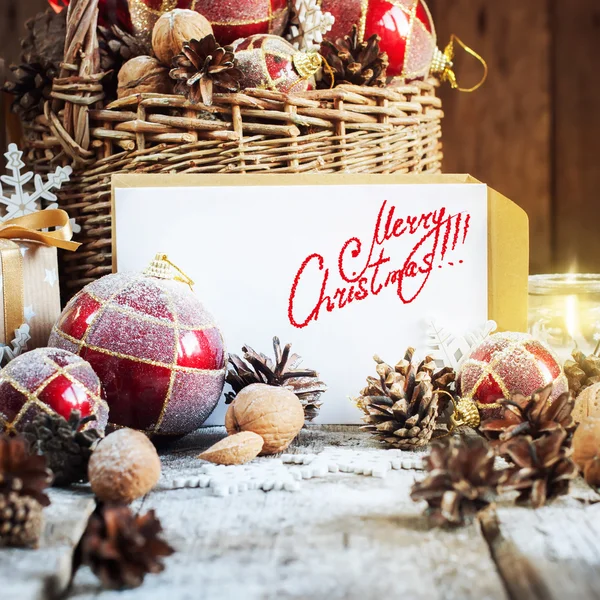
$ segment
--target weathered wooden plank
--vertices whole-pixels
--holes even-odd
[[[597,226],[600,221],[600,170],[599,166],[600,148],[600,80],[597,76],[600,47],[600,12],[597,0],[573,0],[569,2],[553,0],[554,20],[554,50],[553,55],[555,106],[555,231],[555,257],[559,269],[567,271],[573,268],[580,272],[600,272],[600,237],[597,233]]]
[[[518,600],[563,600],[567,598],[575,600],[584,600],[600,599],[600,503],[585,507],[567,499],[535,511],[527,508],[499,508],[496,513],[486,513],[482,518],[483,530],[491,546],[494,557],[512,598]]]
[[[490,73],[487,83],[475,93],[465,94],[452,90],[445,84],[441,91],[445,116],[443,122],[444,168],[446,172],[467,172],[487,183],[516,202],[529,213],[531,232],[531,267],[534,272],[544,271],[550,267],[552,226],[551,177],[551,84],[550,63],[551,41],[547,0],[507,0],[500,2],[485,0],[433,0],[428,3],[432,8],[438,33],[438,45],[443,48],[453,32],[483,56],[488,63]],[[482,71],[479,64],[457,47],[456,70],[463,87],[469,87],[478,81]],[[563,3],[564,12],[570,10],[571,2]]]
[[[179,552],[167,560],[166,572],[149,578],[143,587],[118,595],[121,600],[174,598],[183,599],[322,599],[409,598],[418,600],[475,599],[505,600],[507,596],[477,525],[456,531],[430,530],[422,512],[423,506],[410,501],[409,493],[415,474],[409,471],[393,471],[384,479],[337,474],[304,483],[299,492],[248,492],[242,495],[217,498],[200,489],[154,492],[144,503],[143,509],[155,508],[165,527],[167,537]],[[315,452],[331,446],[350,448],[372,447],[371,439],[354,428],[311,428],[302,433],[294,450],[302,453]],[[177,452],[164,459],[165,480],[184,470],[189,472],[199,450],[222,434],[212,430],[183,441]],[[76,578],[72,598],[79,600],[94,598],[97,590],[92,575],[85,569]],[[385,454],[384,450],[372,448],[372,452]]]
[[[60,490],[51,490],[50,495],[52,503],[44,512],[46,526],[40,544],[40,548],[36,550],[10,549],[0,549],[0,597],[4,600],[46,600],[56,596],[65,590],[70,578],[72,550],[82,533],[89,515],[93,509],[94,503],[89,494]]]

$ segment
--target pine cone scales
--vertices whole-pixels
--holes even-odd
[[[525,501],[529,500],[534,508],[542,507],[548,499],[568,493],[570,481],[577,476],[577,467],[570,458],[571,450],[563,445],[568,434],[562,429],[555,431],[550,435],[537,439],[533,439],[529,436],[520,436],[513,439],[507,444],[507,453],[515,465],[506,470],[501,486],[501,491],[519,491],[519,501]]]
[[[380,39],[377,35],[373,35],[366,41],[360,43],[358,29],[355,24],[351,33],[333,43],[329,41],[325,41],[322,47],[322,51],[330,68],[324,69],[324,76],[319,87],[330,87],[333,79],[333,85],[348,84],[385,87],[386,81],[386,72],[389,63],[387,53],[380,52],[379,43]]]
[[[163,531],[160,522],[155,516],[154,511],[150,511],[144,515],[134,515],[128,506],[120,505],[99,504],[90,518],[86,529],[75,552],[73,573],[82,564],[88,565],[99,578],[105,587],[113,589],[133,588],[141,586],[147,573],[159,573],[165,569],[161,559],[172,554],[174,549],[158,536]]]
[[[317,416],[322,405],[321,395],[327,390],[327,386],[319,379],[319,375],[315,370],[297,369],[302,360],[297,354],[291,354],[291,344],[287,344],[282,350],[279,337],[273,337],[273,344],[275,362],[265,355],[255,351],[247,345],[243,346],[243,359],[233,354],[229,355],[229,361],[232,368],[227,373],[226,382],[231,386],[233,391],[226,394],[226,403],[231,403],[239,392],[249,385],[257,383],[265,383],[269,385],[285,387],[298,396],[304,408],[306,421],[311,421]]]
[[[564,366],[564,370],[568,380],[570,390],[576,395],[588,387],[600,382],[600,343],[594,353],[586,356],[583,352],[576,350],[572,352],[572,359],[567,360]]]
[[[22,496],[15,492],[6,493],[0,493],[0,546],[19,547],[36,547],[40,536],[43,522],[42,507],[36,500],[28,496]]]
[[[500,451],[503,452],[507,442],[517,436],[522,435],[529,435],[535,439],[561,429],[565,431],[569,439],[575,428],[575,423],[572,417],[572,413],[574,406],[574,399],[568,394],[563,394],[553,402],[549,401],[554,386],[550,385],[533,393],[529,398],[519,394],[513,395],[510,400],[505,400],[501,402],[504,409],[503,417],[499,419],[491,419],[483,422],[479,430],[497,445],[501,447]]]
[[[0,493],[5,495],[15,491],[21,496],[29,496],[43,506],[48,506],[50,501],[44,490],[49,486],[52,479],[52,474],[46,467],[46,457],[30,455],[26,440],[22,437],[10,438],[6,436],[0,436]]]
[[[438,395],[433,393],[431,379],[436,363],[429,357],[416,368],[412,361],[415,349],[409,347],[404,358],[393,368],[382,361],[379,357],[375,356],[376,368],[379,378],[368,377],[366,386],[357,400],[357,405],[364,413],[363,421],[368,424],[361,428],[374,434],[380,441],[400,449],[410,449],[428,444],[436,425],[438,413]]]
[[[435,525],[459,525],[471,520],[477,512],[494,500],[496,495],[496,487],[502,476],[502,471],[494,470],[495,453],[482,438],[450,438],[446,443],[433,445],[430,455],[424,460],[425,469],[428,473],[425,479],[414,484],[410,494],[413,500],[425,500],[428,504],[428,513]]]
[[[81,419],[80,411],[72,411],[68,421],[60,415],[51,415],[41,412],[26,428],[24,434],[33,452],[45,456],[48,461],[48,466],[54,474],[54,486],[65,486],[73,483],[87,480],[87,468],[94,444],[102,437],[96,429],[80,430],[88,423],[96,419],[92,416]]]
[[[173,68],[170,72],[170,76],[177,81],[174,92],[187,96],[194,103],[202,102],[208,106],[212,104],[213,91],[214,87],[231,92],[237,92],[240,88],[241,71],[236,67],[235,55],[231,46],[220,47],[212,33],[201,40],[191,40],[183,46],[182,53],[173,59]]]

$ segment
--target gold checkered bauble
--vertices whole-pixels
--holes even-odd
[[[0,373],[0,431],[14,432],[21,431],[38,413],[59,414],[68,419],[72,410],[79,410],[83,418],[95,414],[96,420],[85,425],[103,432],[107,424],[108,416],[108,406],[104,398],[100,380],[88,362],[66,350],[54,348],[41,348],[26,353],[14,359]]]

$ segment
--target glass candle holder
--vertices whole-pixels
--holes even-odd
[[[547,343],[557,354],[562,362],[568,359],[576,348],[587,354],[598,351],[600,342],[600,274],[555,274],[551,275],[534,275],[529,278],[529,332],[535,337]]]

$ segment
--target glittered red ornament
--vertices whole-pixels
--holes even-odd
[[[324,37],[332,42],[350,33],[353,25],[358,25],[360,42],[375,34],[380,37],[380,49],[388,54],[389,60],[388,75],[411,79],[428,76],[436,49],[436,33],[431,13],[423,0],[333,0],[322,0],[321,9],[332,14],[335,18],[334,26]]]
[[[270,35],[256,35],[240,40],[233,45],[238,68],[243,74],[240,84],[242,89],[257,88],[274,90],[286,93],[305,91],[314,88],[314,75],[322,62],[316,53],[311,55],[297,50],[288,42],[281,37]]]
[[[21,431],[39,412],[56,413],[68,419],[72,410],[79,410],[83,418],[95,414],[96,420],[87,424],[86,428],[92,427],[103,433],[108,419],[108,406],[104,398],[99,378],[88,363],[80,357],[65,350],[53,348],[40,348],[19,356],[9,363],[0,373],[0,431]]]
[[[458,384],[461,396],[475,401],[482,414],[482,419],[498,417],[500,413],[498,401],[502,399],[509,399],[512,394],[519,393],[527,396],[551,383],[555,383],[550,401],[568,391],[568,382],[557,359],[551,350],[542,343],[527,334],[519,333],[497,333],[487,338],[473,350],[459,371]]]
[[[53,330],[49,345],[71,350],[89,361],[102,381],[110,408],[110,424],[142,430],[150,435],[179,436],[195,430],[205,421],[217,404],[224,386],[225,370],[225,351],[222,337],[212,318],[188,285],[174,279],[167,265],[161,268],[162,261],[155,261],[152,268],[141,274],[122,273],[106,276],[88,285],[70,301]]]
[[[128,0],[134,26],[137,32],[151,31],[154,24],[161,15],[176,8],[194,10],[207,18],[211,22],[216,39],[222,45],[227,45],[240,38],[261,33],[268,33],[281,36],[286,26],[289,13],[288,0],[167,0]]]
[[[98,5],[99,12],[98,19],[99,24],[105,26],[116,25],[125,30],[130,32],[132,29],[132,24],[127,0],[99,0]],[[67,8],[70,0],[48,0],[51,7],[58,13]]]

